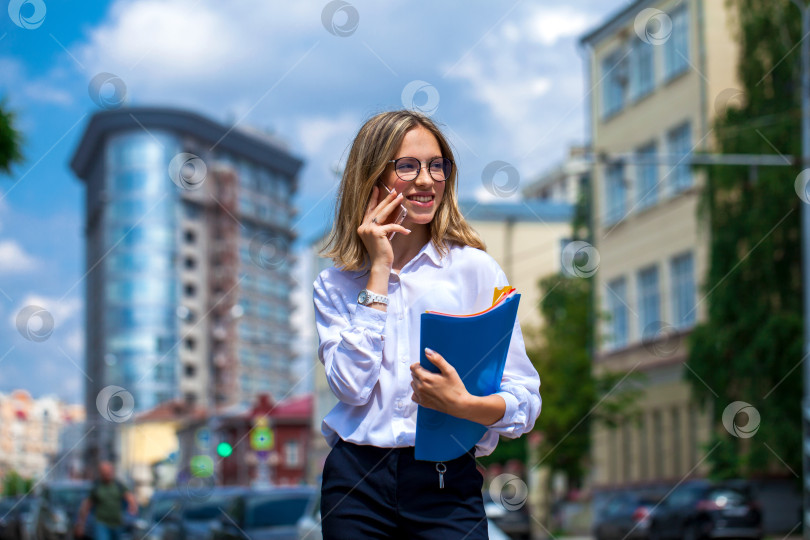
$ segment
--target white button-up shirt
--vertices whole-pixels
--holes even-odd
[[[330,446],[334,446],[339,437],[352,443],[382,447],[414,446],[417,406],[412,397],[410,365],[420,360],[420,315],[427,310],[453,314],[477,313],[492,306],[494,288],[508,285],[505,274],[494,259],[485,252],[475,248],[453,244],[443,258],[430,240],[416,256],[397,273],[392,271],[389,280],[387,312],[357,304],[357,297],[368,281],[368,273],[329,268],[321,272],[314,283],[314,300],[317,330],[320,342],[319,357],[324,366],[328,383],[340,402],[323,419],[322,431]],[[499,392],[507,405],[503,418],[490,426],[476,446],[476,456],[490,455],[497,444],[499,434],[513,439],[531,430],[541,410],[540,379],[528,357],[519,323],[516,319]]]

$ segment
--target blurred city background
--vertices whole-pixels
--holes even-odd
[[[804,458],[810,403],[803,407],[807,339],[804,243],[810,240],[810,130],[810,7],[802,0],[667,0],[475,3],[326,1],[221,3],[204,0],[95,0],[78,5],[46,0],[10,0],[0,28],[0,330],[0,538],[73,539],[79,506],[93,488],[99,462],[108,461],[141,508],[126,520],[126,538],[319,538],[318,484],[328,448],[320,432],[321,420],[336,402],[318,360],[311,283],[332,262],[317,256],[334,219],[335,194],[350,142],[365,119],[382,110],[413,108],[440,122],[456,151],[461,209],[522,297],[518,318],[540,377],[544,408],[531,434],[502,442],[492,455],[479,458],[491,538],[778,538],[803,535]]]

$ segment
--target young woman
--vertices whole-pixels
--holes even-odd
[[[427,358],[441,370],[437,375],[419,366],[420,314],[427,310],[460,314],[480,312],[492,304],[494,288],[507,285],[506,276],[458,210],[456,194],[457,173],[451,149],[442,133],[429,118],[408,110],[380,113],[365,123],[354,140],[339,189],[335,220],[325,253],[336,265],[321,272],[314,284],[316,323],[320,341],[319,353],[330,387],[340,401],[323,420],[322,431],[332,449],[324,465],[321,507],[324,539],[396,538],[479,539],[488,537],[481,493],[483,478],[476,468],[475,457],[492,453],[500,434],[513,439],[532,429],[540,410],[539,377],[526,354],[523,338],[516,320],[501,384],[501,392],[487,396],[470,396],[456,371],[442,358],[442,351],[427,351]],[[489,429],[473,450],[456,459],[445,463],[441,485],[436,463],[413,459],[417,404],[486,425]],[[404,222],[396,224],[402,206],[408,211]]]

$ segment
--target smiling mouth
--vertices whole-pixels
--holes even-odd
[[[435,197],[433,196],[411,196],[407,197],[408,200],[422,203],[426,203],[431,202],[433,201]]]

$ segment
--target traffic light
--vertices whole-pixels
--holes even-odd
[[[231,456],[233,452],[233,448],[231,444],[227,442],[223,441],[217,445],[217,453],[220,457],[225,458]]]

